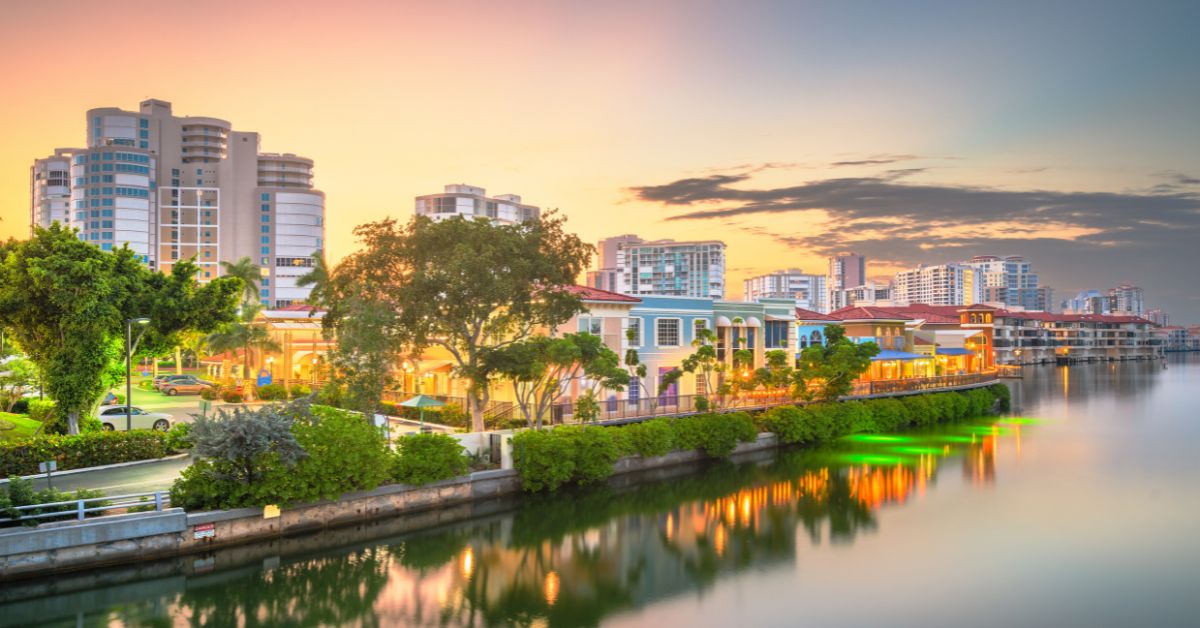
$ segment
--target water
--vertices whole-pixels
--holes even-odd
[[[1152,362],[1038,368],[1014,389],[1014,417],[966,422],[929,432],[849,439],[821,451],[792,451],[740,465],[720,463],[660,482],[476,506],[192,557],[0,587],[0,625],[349,625],[882,626],[1200,626],[1200,455],[1200,355],[1172,357],[1166,369]],[[431,518],[474,517],[417,533],[407,531]]]

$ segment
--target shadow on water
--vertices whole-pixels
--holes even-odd
[[[400,624],[493,625],[546,622],[552,625],[591,625],[615,613],[681,594],[709,589],[720,577],[748,569],[769,569],[799,561],[798,543],[847,545],[878,528],[878,509],[900,505],[932,489],[943,466],[961,466],[965,478],[987,483],[995,477],[995,450],[1000,439],[1018,440],[1037,420],[1015,418],[971,421],[927,432],[849,437],[822,449],[769,452],[747,460],[674,468],[654,478],[621,478],[606,486],[460,508],[458,513],[425,514],[194,556],[5,586],[0,595],[0,625],[109,625],[290,625]],[[413,532],[452,515],[466,520]]]

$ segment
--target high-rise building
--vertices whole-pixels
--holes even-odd
[[[893,297],[893,286],[889,283],[869,280],[862,285],[830,293],[838,305],[834,310],[846,307],[858,307],[862,306],[879,307],[885,307],[894,306],[896,303]]]
[[[1098,290],[1083,290],[1074,297],[1063,301],[1062,305],[1063,313],[1068,314],[1082,314],[1105,315],[1112,314],[1114,309],[1114,298]]]
[[[1160,308],[1155,308],[1145,311],[1144,316],[1146,319],[1157,325],[1164,326],[1169,325],[1170,321],[1168,314]]]
[[[618,237],[628,239],[616,245],[616,268],[617,292],[634,295],[657,295],[723,298],[725,293],[725,243],[718,241],[679,242],[672,240],[644,241],[627,235]],[[602,240],[601,249],[606,244]]]
[[[1032,271],[1031,264],[1019,256],[998,256],[984,255],[974,257],[960,264],[975,270],[977,280],[980,284],[980,293],[981,301],[1002,307],[1015,307],[1031,310],[1037,309],[1039,280],[1038,275]]]
[[[806,274],[800,269],[788,269],[744,279],[744,302],[755,302],[762,298],[777,299],[794,299],[798,308],[821,312],[826,311],[826,277],[822,275]]]
[[[845,295],[836,293],[865,284],[866,280],[866,260],[864,256],[851,253],[840,253],[828,258],[828,269],[826,283],[827,294],[826,299],[826,305],[831,311],[845,306],[844,302],[839,304],[838,300]]]
[[[620,272],[617,266],[618,254],[618,248],[622,245],[644,242],[641,238],[633,234],[625,234],[602,239],[597,243],[597,259],[596,270],[587,272],[587,285],[591,287],[614,292],[618,292],[620,288],[618,278]]]
[[[1143,290],[1139,287],[1126,283],[1122,283],[1117,287],[1108,290],[1114,314],[1141,316],[1145,311]]]
[[[148,266],[168,273],[177,260],[193,258],[200,268],[200,281],[217,277],[221,271],[220,262],[249,257],[261,267],[261,301],[270,307],[283,306],[306,299],[310,290],[295,283],[313,264],[313,254],[324,247],[324,194],[312,187],[312,160],[291,154],[260,153],[258,133],[234,131],[230,122],[209,117],[174,116],[170,102],[152,99],[141,102],[138,112],[106,107],[89,110],[86,115],[86,148],[56,150],[53,156],[35,160],[31,175],[31,224],[47,226],[55,220],[63,222],[63,161],[69,157],[69,209],[64,222],[79,231],[79,237],[108,251],[127,244]]]
[[[446,184],[442,193],[426,195],[416,197],[415,214],[429,217],[436,221],[458,216],[469,219],[476,218],[487,218],[498,224],[512,224],[524,221],[537,219],[540,215],[540,209],[535,206],[522,204],[520,196],[513,194],[503,194],[488,198],[485,188],[463,184]]]
[[[1035,310],[1053,313],[1055,310],[1053,296],[1053,288],[1044,285],[1037,288],[1037,300]]]
[[[971,305],[981,301],[982,292],[974,269],[960,264],[944,264],[932,266],[921,265],[912,270],[897,272],[893,287],[893,300],[898,305],[920,304],[939,305]]]

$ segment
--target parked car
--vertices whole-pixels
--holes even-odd
[[[137,407],[133,407],[129,409],[133,429],[152,429],[160,431],[167,431],[170,427],[173,417],[164,413],[151,413]],[[126,416],[126,405],[105,405],[99,407],[97,415],[105,431],[125,431],[127,423]]]
[[[188,379],[194,379],[195,375],[179,374],[171,374],[169,375],[160,375],[155,378],[153,382],[153,385],[155,389],[161,390],[164,385],[173,381]]]
[[[174,396],[181,393],[190,394],[198,394],[204,390],[214,387],[214,383],[193,377],[185,379],[176,379],[165,383],[161,386],[160,391],[170,396]]]

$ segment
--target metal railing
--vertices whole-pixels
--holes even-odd
[[[170,506],[169,492],[157,492],[141,493],[80,499],[13,507],[17,512],[40,511],[49,508],[57,508],[52,512],[43,512],[6,519],[0,518],[0,523],[15,521],[24,521],[55,518],[73,518],[83,521],[88,514],[117,510],[126,510],[135,508],[160,511]]]

